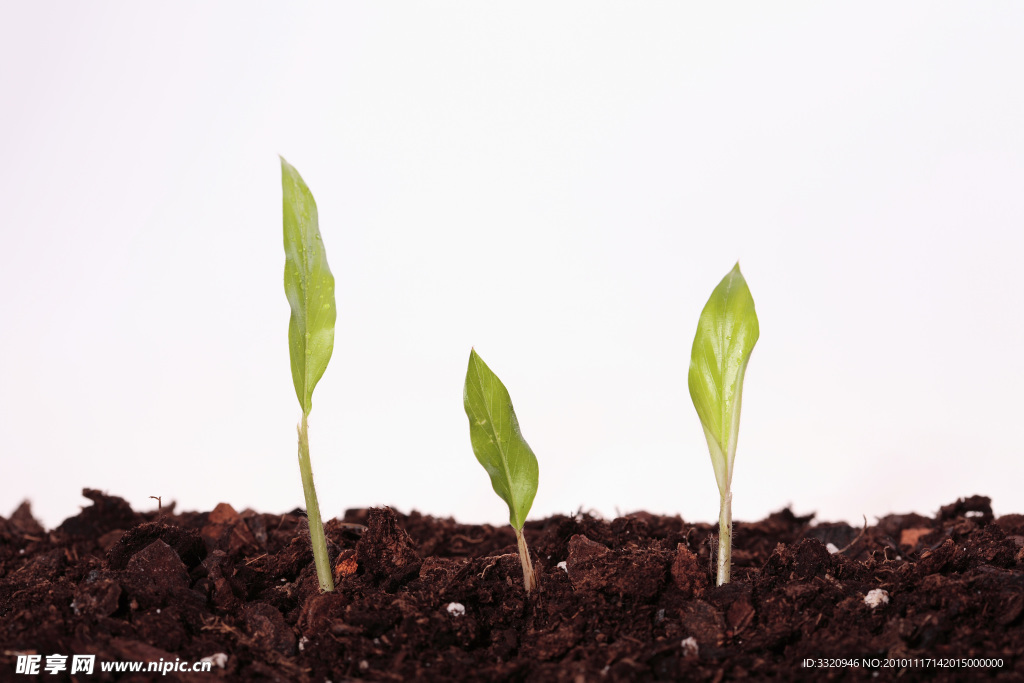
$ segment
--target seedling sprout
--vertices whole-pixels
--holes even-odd
[[[536,578],[523,533],[523,527],[536,493],[539,473],[537,459],[522,435],[507,389],[473,349],[471,350],[464,390],[464,407],[469,420],[471,443],[477,459],[488,473],[494,490],[508,505],[511,525],[515,531],[524,577],[524,586],[527,593],[536,587]]]
[[[298,428],[298,460],[306,504],[309,532],[320,589],[325,592],[334,591],[334,586],[313,478],[309,452],[308,423],[313,390],[323,374],[332,355],[336,317],[333,276],[329,268],[321,235],[319,231],[317,207],[312,194],[297,171],[282,158],[283,224],[286,260],[284,278],[285,291],[291,310],[288,335],[293,383],[303,413]]]
[[[739,427],[743,379],[751,352],[759,337],[759,327],[752,297],[737,263],[714,290],[701,314],[692,349],[688,380],[690,394],[705,433],[720,493],[719,544],[717,584],[721,585],[730,581],[732,528],[731,483]]]

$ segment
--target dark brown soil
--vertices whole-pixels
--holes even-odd
[[[973,497],[942,508],[937,516],[891,515],[863,531],[844,524],[816,524],[785,509],[758,523],[736,523],[733,583],[716,589],[711,577],[710,525],[639,513],[607,521],[583,513],[529,522],[525,531],[540,578],[540,591],[525,595],[513,531],[508,527],[475,526],[387,509],[351,510],[326,525],[337,586],[335,593],[319,594],[302,512],[277,515],[235,510],[225,503],[206,513],[135,513],[124,500],[86,489],[92,505],[48,533],[33,519],[26,503],[0,525],[0,680],[68,680],[68,674],[15,675],[17,655],[96,654],[95,672],[75,680],[186,681],[438,681],[869,680],[1024,680],[1024,515],[993,516],[988,498]],[[117,674],[100,672],[100,662],[194,660],[225,652],[227,662],[210,673]],[[872,607],[864,599],[873,588],[887,591],[888,602]],[[998,666],[968,666],[971,659],[995,659]]]

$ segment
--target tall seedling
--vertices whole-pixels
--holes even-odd
[[[309,532],[320,589],[325,592],[335,590],[313,478],[309,452],[308,423],[313,390],[325,371],[333,351],[336,316],[334,292],[335,281],[327,263],[325,249],[319,229],[317,208],[312,194],[297,171],[282,158],[283,226],[286,259],[284,278],[285,291],[291,310],[288,334],[293,382],[302,413],[298,429],[298,458],[307,511]]]
[[[523,528],[537,490],[539,469],[536,457],[523,437],[507,390],[498,377],[492,372],[475,351],[471,351],[464,389],[464,407],[469,420],[471,443],[477,459],[489,475],[493,489],[508,505],[511,525],[515,531],[523,572],[525,590],[529,593],[536,585],[536,578],[523,533]]]
[[[739,426],[743,380],[750,354],[759,336],[759,327],[752,297],[737,263],[716,288],[702,311],[692,349],[688,380],[689,391],[705,433],[720,493],[719,544],[717,584],[721,585],[730,581],[732,528],[731,483]]]

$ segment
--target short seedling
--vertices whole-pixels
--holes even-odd
[[[702,311],[692,349],[688,380],[689,391],[705,433],[720,493],[719,544],[717,584],[721,585],[730,581],[732,528],[731,481],[739,426],[743,380],[750,354],[759,336],[759,327],[752,296],[737,264],[716,288]]]
[[[298,426],[298,458],[306,505],[310,538],[320,589],[325,592],[334,590],[332,574],[314,485],[309,453],[308,422],[313,390],[323,374],[332,355],[336,317],[334,290],[335,282],[327,262],[324,245],[319,231],[317,207],[312,194],[297,171],[282,158],[283,219],[284,243],[286,258],[284,280],[286,294],[291,310],[288,334],[293,382],[303,415]]]
[[[469,420],[471,442],[476,457],[490,477],[493,489],[508,505],[511,525],[515,531],[523,572],[525,589],[528,594],[536,585],[536,579],[529,553],[523,534],[523,527],[536,493],[539,473],[537,459],[522,435],[507,389],[473,349],[471,351],[464,390],[464,407]]]

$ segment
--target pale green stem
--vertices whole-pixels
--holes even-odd
[[[719,539],[717,585],[721,586],[730,581],[731,567],[732,517],[731,504],[732,496],[731,491],[721,497],[719,523]]]
[[[522,566],[524,578],[524,584],[526,592],[529,593],[537,584],[536,578],[529,552],[522,530],[513,527],[517,538],[518,548]]]
[[[298,456],[300,471],[305,498],[309,532],[313,555],[321,592],[330,592],[334,590],[333,578],[314,484],[309,452],[307,415],[303,414],[298,430],[299,445]]]

